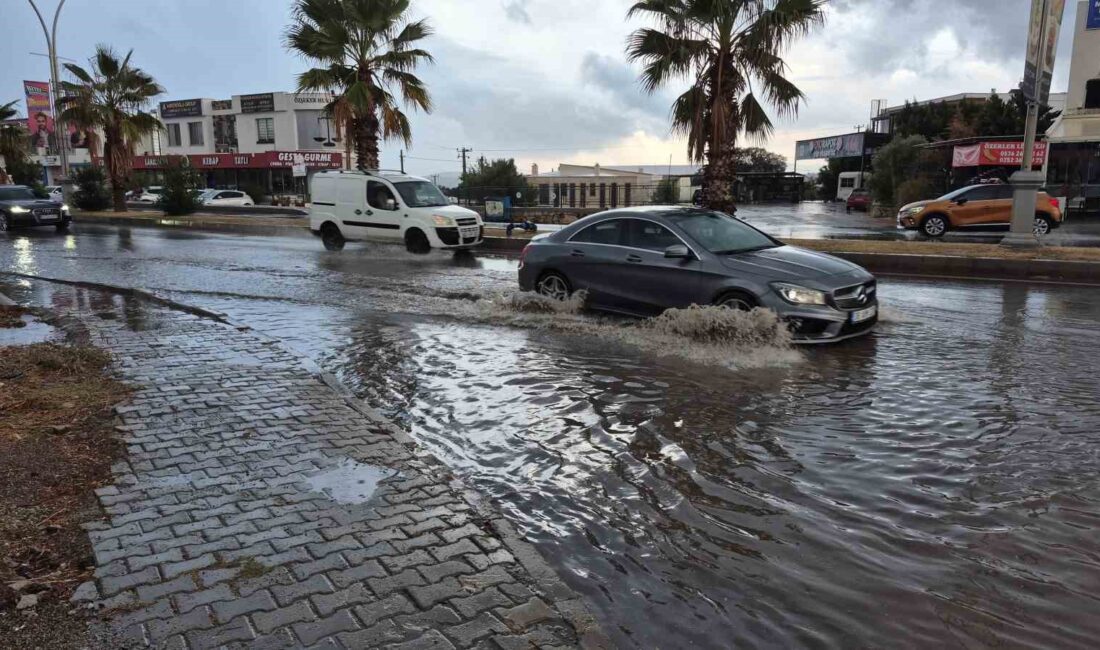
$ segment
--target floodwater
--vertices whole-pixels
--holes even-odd
[[[691,337],[659,350],[636,339],[638,324],[582,314],[532,314],[506,303],[486,309],[482,303],[514,283],[514,262],[468,256],[409,257],[395,248],[353,246],[340,253],[325,253],[315,240],[197,235],[158,230],[79,228],[67,238],[49,234],[0,237],[0,270],[133,285],[228,314],[310,356],[385,413],[491,499],[584,598],[621,647],[1094,647],[1100,632],[1100,386],[1096,368],[1100,334],[1100,289],[1093,287],[881,278],[884,321],[874,336],[830,347],[788,349],[779,340],[754,362],[737,345],[710,352],[728,359],[701,358]],[[50,299],[33,284],[23,297]]]

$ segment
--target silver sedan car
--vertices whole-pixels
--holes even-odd
[[[534,239],[523,251],[519,271],[519,288],[562,300],[577,290],[586,290],[591,308],[639,316],[655,315],[669,308],[683,308],[693,305],[715,305],[748,310],[759,307],[771,309],[788,322],[797,340],[805,342],[835,341],[870,333],[879,317],[875,278],[860,266],[832,256],[787,245],[727,214],[697,208],[675,207],[648,207],[619,209],[588,216],[555,233]]]

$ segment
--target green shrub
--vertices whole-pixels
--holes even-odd
[[[191,214],[198,208],[198,202],[195,191],[200,188],[200,178],[184,157],[174,157],[169,159],[164,169],[163,192],[157,201],[156,206],[168,215],[177,216]]]
[[[256,205],[260,205],[263,204],[266,194],[266,190],[262,185],[256,184],[249,184],[239,188],[244,192],[250,196]]]
[[[74,175],[76,186],[73,198],[76,208],[87,211],[97,211],[106,210],[111,204],[111,196],[107,188],[104,170],[97,166],[78,169]]]

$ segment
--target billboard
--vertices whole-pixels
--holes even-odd
[[[988,166],[1008,166],[1019,167],[1023,162],[1024,141],[1014,141],[1012,142],[981,142],[976,144],[964,146],[956,146],[953,151],[953,159],[952,164],[953,168]],[[1033,158],[1033,165],[1040,168],[1045,162],[1048,150],[1048,143],[1044,141],[1035,143]]]
[[[57,143],[48,82],[32,81],[23,81],[27,111],[27,127],[30,133],[30,145],[32,149],[42,149],[55,148]]]
[[[231,169],[292,168],[303,165],[308,169],[341,169],[343,160],[340,152],[304,152],[270,151],[258,153],[231,153],[195,154],[187,156],[190,165],[197,169]],[[159,169],[165,166],[169,156],[134,156],[133,161],[133,168],[139,170]]]
[[[1089,4],[1086,25],[1086,29],[1100,29],[1100,0],[1089,0]]]
[[[178,100],[165,102],[161,102],[159,106],[161,119],[165,119],[202,116],[202,99],[190,99],[188,100]]]
[[[1024,79],[1020,87],[1026,99],[1044,104],[1048,99],[1063,14],[1065,7],[1065,0],[1032,0],[1027,45]]]
[[[796,160],[836,158],[845,157],[857,157],[863,155],[864,143],[864,132],[845,135],[796,142]]]

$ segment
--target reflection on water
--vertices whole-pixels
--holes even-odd
[[[596,609],[620,645],[646,647],[806,646],[1080,645],[1100,632],[1100,620],[1091,615],[1100,578],[1096,531],[1100,516],[1100,492],[1095,485],[1100,437],[1099,387],[1091,369],[1081,364],[1100,338],[1100,311],[1090,291],[1066,288],[882,281],[888,316],[875,337],[807,351],[804,363],[736,372],[648,355],[627,344],[558,334],[362,312],[228,301],[212,305],[286,337],[337,372],[357,393],[393,417],[440,457],[489,495]]]

